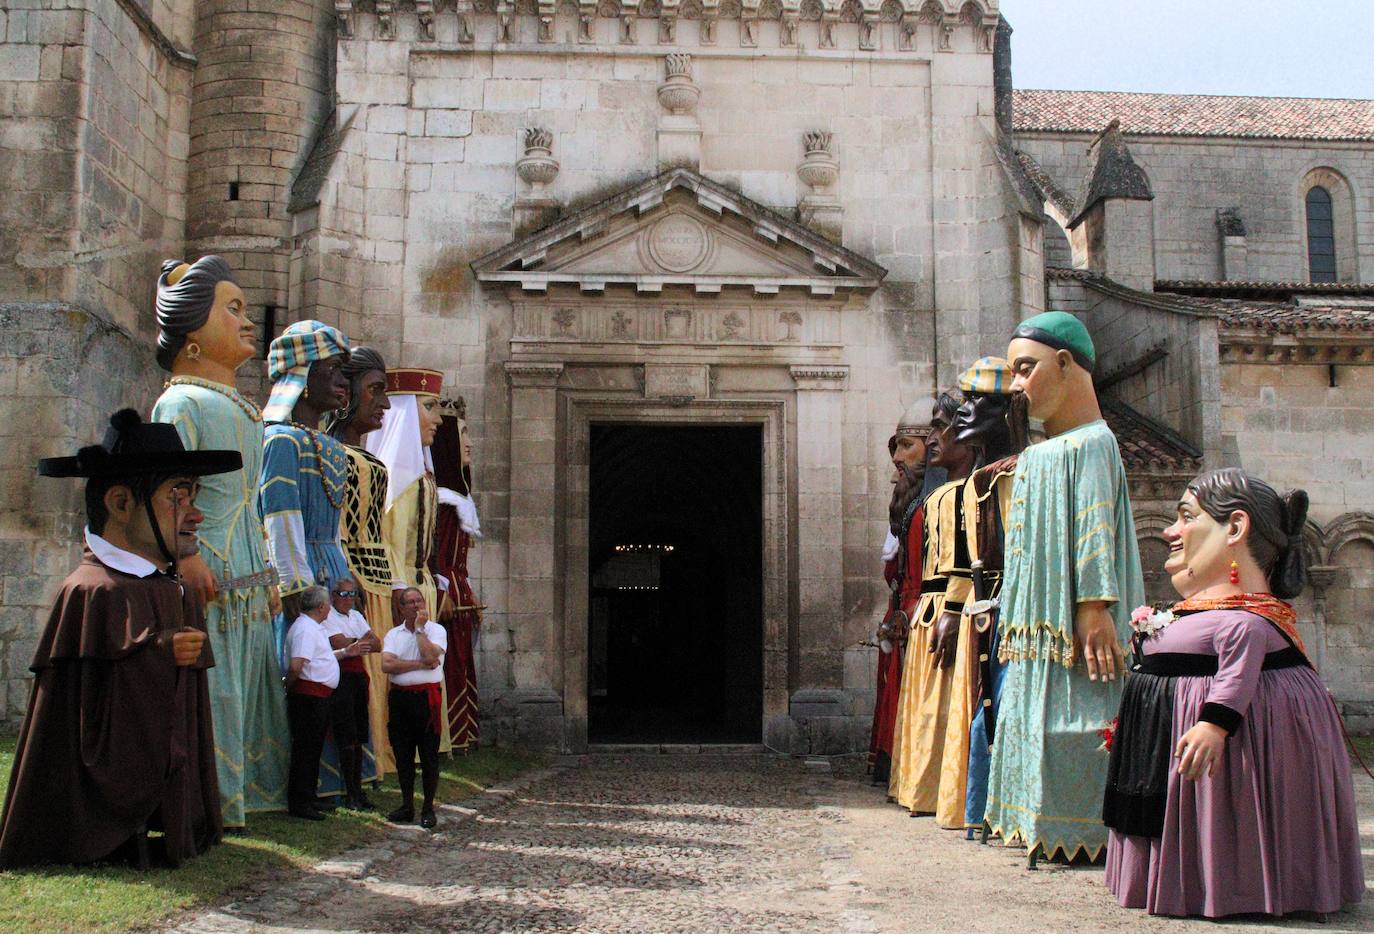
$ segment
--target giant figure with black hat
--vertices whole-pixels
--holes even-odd
[[[1014,331],[1007,355],[1015,375],[1013,391],[1025,394],[1031,419],[1042,419],[1047,439],[1024,450],[1017,461],[1007,519],[998,654],[1006,666],[997,713],[997,731],[991,758],[986,820],[1007,844],[1026,844],[1032,868],[1038,856],[1098,859],[1108,837],[1100,817],[1108,758],[1100,734],[1117,714],[1123,656],[1131,610],[1145,601],[1125,468],[1114,436],[1103,420],[1092,381],[1096,350],[1084,325],[1066,312],[1048,312],[1028,319]]]
[[[176,560],[197,554],[196,528],[202,517],[194,505],[197,477],[239,470],[243,461],[238,450],[186,451],[173,425],[144,423],[133,409],[112,415],[104,444],[84,447],[75,456],[44,459],[38,468],[45,477],[86,477],[86,525],[83,563],[65,579],[31,665],[35,679],[0,823],[0,869],[47,863],[85,863],[128,856],[147,866],[150,831],[161,831],[161,855],[174,866],[220,840],[222,828],[206,670],[214,664],[199,596],[180,584]]]

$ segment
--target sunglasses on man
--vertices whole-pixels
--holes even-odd
[[[351,590],[337,590],[333,591],[333,596],[344,598],[356,597],[358,595],[358,591],[349,589]]]

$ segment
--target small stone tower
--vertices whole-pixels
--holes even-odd
[[[186,245],[187,254],[220,253],[235,267],[255,321],[279,332],[286,319],[292,229],[287,207],[291,185],[307,155],[316,130],[328,114],[332,97],[335,17],[331,0],[278,0],[272,4],[244,3],[240,0],[198,0],[194,50],[199,60],[194,74],[190,118]]]

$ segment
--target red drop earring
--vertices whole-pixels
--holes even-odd
[[[1240,583],[1240,579],[1238,563],[1233,560],[1230,565],[1230,571],[1229,580],[1232,585],[1237,585]]]

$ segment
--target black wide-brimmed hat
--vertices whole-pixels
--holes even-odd
[[[155,475],[168,476],[202,476],[229,472],[242,468],[242,454],[235,450],[187,451],[174,425],[162,423],[145,423],[134,409],[125,409],[113,414],[103,444],[82,447],[75,456],[46,458],[39,461],[38,470],[42,476],[118,479]]]

